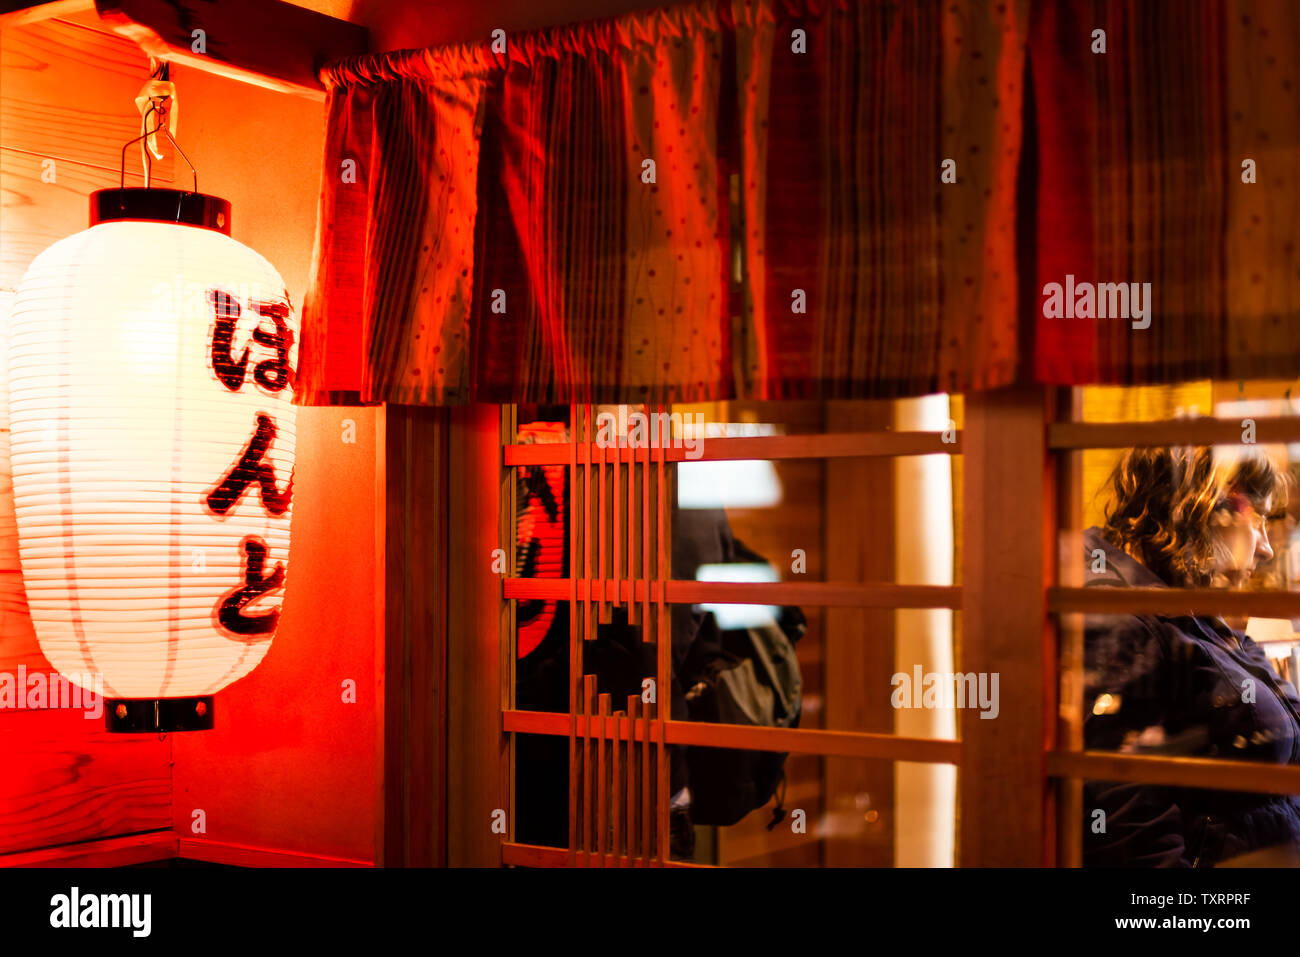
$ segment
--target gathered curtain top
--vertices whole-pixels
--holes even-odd
[[[493,40],[367,55],[335,61],[321,68],[319,76],[328,90],[403,80],[434,80],[450,75],[478,76],[504,70],[514,63],[529,68],[541,59],[571,56],[588,56],[595,52],[613,53],[617,50],[659,45],[668,39],[689,37],[701,31],[719,32],[732,29],[735,23],[730,2],[688,3],[606,19],[505,35],[504,51],[498,52]],[[751,2],[735,4],[740,14],[757,16],[757,5]],[[834,0],[845,5],[849,0]]]
[[[1300,58],[1300,7],[1281,0],[1252,0],[1248,17],[1212,0],[1193,18],[1169,5],[1120,0],[1096,15],[1068,0],[857,2],[850,0],[711,0],[449,46],[352,58],[323,68],[329,118],[316,247],[305,305],[297,401],[414,403],[883,398],[998,388],[1019,381],[1120,384],[1300,374],[1300,192],[1300,115],[1289,109],[1292,65]],[[1111,316],[1086,296],[1063,307],[1045,293],[1100,288],[1140,291],[1115,301],[1136,314]]]
[[[449,75],[475,76],[506,69],[512,63],[530,67],[540,59],[579,56],[643,46],[655,47],[666,40],[687,38],[701,31],[720,32],[734,30],[738,24],[752,26],[798,17],[823,17],[833,11],[848,11],[855,0],[778,0],[772,3],[755,0],[710,0],[706,2],[683,3],[606,19],[508,34],[504,52],[496,52],[493,40],[365,55],[333,61],[320,68],[319,77],[328,90],[403,80],[432,80]]]

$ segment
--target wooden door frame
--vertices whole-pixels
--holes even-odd
[[[508,614],[500,575],[492,569],[495,550],[503,547],[509,471],[503,466],[501,406],[474,405],[443,410],[388,406],[386,428],[386,604],[383,863],[389,866],[500,866],[509,829],[494,828],[496,811],[512,820],[509,748],[501,711],[509,706]],[[967,395],[963,441],[963,583],[961,671],[1000,672],[1000,720],[984,721],[973,708],[961,712],[959,865],[964,866],[1038,866],[1054,864],[1056,832],[1048,756],[1055,746],[1056,668],[1055,632],[1046,597],[1055,575],[1056,508],[1054,465],[1046,440],[1054,396],[1047,388],[1028,386]]]
[[[381,665],[382,711],[376,827],[376,863],[380,866],[445,866],[447,862],[447,710],[448,436],[448,409],[387,404],[380,416],[381,423],[383,535],[381,583],[385,608]]]
[[[384,600],[383,698],[376,862],[383,866],[499,866],[501,862],[499,809],[509,814],[509,755],[501,717],[510,674],[501,638],[507,620],[500,574],[494,570],[495,550],[502,547],[503,470],[499,405],[438,408],[386,405],[383,418]]]
[[[1047,594],[1055,579],[1057,529],[1054,458],[1047,448],[1047,431],[1054,400],[1050,388],[1023,386],[966,395],[963,434],[962,639],[958,659],[961,673],[999,673],[999,718],[983,720],[978,709],[960,711],[959,818],[958,866],[967,867],[1010,866],[1055,866],[1055,793],[1048,775],[1048,754],[1055,748],[1057,669],[1055,624],[1049,614]]]

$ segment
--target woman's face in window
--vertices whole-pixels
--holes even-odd
[[[1216,510],[1211,520],[1211,530],[1215,543],[1214,553],[1216,577],[1235,587],[1243,585],[1260,562],[1268,561],[1274,556],[1268,540],[1266,515],[1259,512],[1244,494],[1234,491],[1228,495]]]

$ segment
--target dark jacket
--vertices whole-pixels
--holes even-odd
[[[1300,762],[1300,699],[1292,685],[1279,677],[1257,644],[1219,619],[1204,616],[1092,615],[1085,617],[1084,744],[1087,749],[1289,763]],[[1153,786],[1122,782],[1084,781],[1084,866],[1207,867],[1260,848],[1277,848],[1292,854],[1300,843],[1300,801],[1289,796]],[[1085,532],[1085,586],[1168,587],[1157,576],[1122,551],[1107,543],[1095,528]],[[1098,810],[1104,812],[1104,833],[1098,833]],[[1095,553],[1104,553],[1104,568]]]

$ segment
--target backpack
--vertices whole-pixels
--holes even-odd
[[[712,614],[707,615],[687,663],[685,686],[689,720],[753,726],[797,727],[801,711],[802,681],[794,646],[806,629],[806,620],[799,608],[783,608],[780,621],[742,629],[720,631]],[[686,748],[691,797],[690,813],[694,824],[730,826],[769,800],[783,783],[786,753],[692,746]],[[778,798],[769,830],[784,818],[783,798]]]

